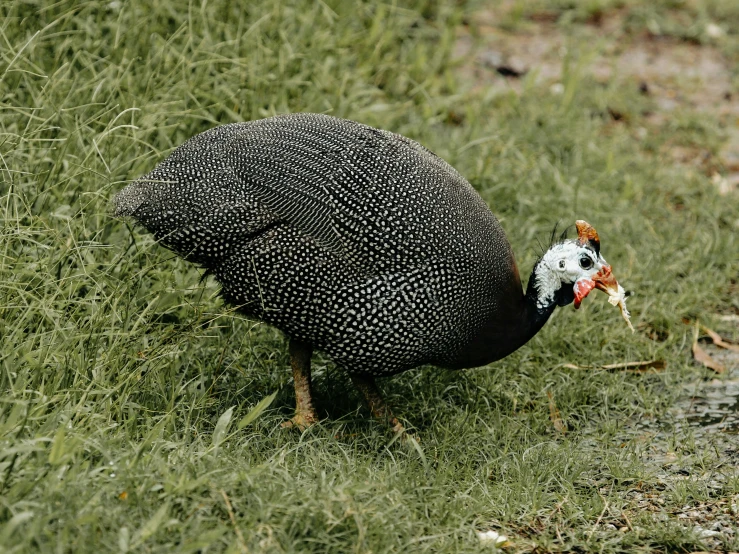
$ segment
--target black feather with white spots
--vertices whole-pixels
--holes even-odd
[[[455,367],[463,351],[490,317],[504,312],[511,295],[523,297],[510,246],[493,214],[467,181],[448,164],[417,143],[399,135],[325,115],[296,114],[217,127],[187,141],[147,175],[125,188],[115,199],[116,215],[132,215],[166,246],[188,259],[203,265],[220,281],[225,299],[250,314],[328,353],[339,365],[354,373],[388,375],[426,363]]]

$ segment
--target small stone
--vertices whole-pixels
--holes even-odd
[[[705,28],[705,31],[708,36],[712,38],[719,38],[725,36],[725,31],[718,25],[714,23],[708,23]]]
[[[719,194],[723,196],[727,195],[734,191],[739,185],[739,173],[733,173],[725,177],[716,172],[714,172],[711,178],[712,183],[716,186]]]
[[[700,538],[709,538],[719,536],[723,534],[721,532],[709,530],[704,528],[696,525],[694,529]]]
[[[507,545],[509,542],[507,537],[493,530],[486,531],[477,531],[477,535],[481,543],[495,546],[500,547]]]
[[[503,64],[503,56],[500,52],[493,50],[487,50],[478,55],[479,61],[485,66],[494,69],[496,69]]]

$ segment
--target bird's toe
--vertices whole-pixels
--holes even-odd
[[[285,421],[280,426],[285,429],[295,428],[302,432],[319,421],[315,413],[296,413],[293,417]]]

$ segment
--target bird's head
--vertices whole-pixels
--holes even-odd
[[[565,240],[550,247],[538,263],[534,275],[537,300],[537,306],[541,309],[554,305],[564,306],[574,302],[575,308],[579,308],[581,301],[595,288],[607,293],[611,299],[618,299],[616,303],[623,303],[624,292],[613,275],[611,267],[600,254],[600,241],[596,230],[587,222],[580,220],[576,222],[578,237],[574,240]]]

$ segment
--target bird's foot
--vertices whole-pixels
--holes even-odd
[[[404,440],[409,434],[406,429],[398,419],[394,417],[389,417],[391,418],[387,418],[387,423],[390,428],[391,432],[396,436],[400,436],[400,438]]]
[[[295,428],[303,432],[309,427],[318,422],[318,416],[313,412],[297,412],[294,416],[281,424],[281,427],[286,429],[291,428]]]
[[[302,432],[318,421],[312,397],[310,360],[313,346],[299,340],[291,339],[289,345],[291,364],[293,375],[296,400],[295,416],[281,424],[281,428],[297,428]]]
[[[391,432],[393,436],[392,442],[398,441],[403,444],[409,446],[417,445],[421,443],[420,436],[414,431],[406,429],[394,416],[386,420]]]

